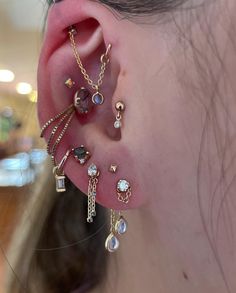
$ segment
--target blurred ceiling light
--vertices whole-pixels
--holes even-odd
[[[15,76],[13,72],[9,70],[1,69],[0,72],[0,82],[12,82],[14,80]]]
[[[32,91],[32,87],[29,83],[23,82],[21,82],[17,84],[16,89],[19,94],[24,95],[30,94]]]
[[[37,103],[37,98],[38,94],[36,90],[33,90],[29,95],[29,100],[33,103]]]

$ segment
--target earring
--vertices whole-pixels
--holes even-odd
[[[96,105],[102,105],[104,101],[104,97],[101,93],[100,91],[100,87],[102,84],[105,73],[106,67],[109,62],[109,58],[108,56],[112,46],[109,44],[107,48],[105,53],[101,56],[100,60],[101,64],[101,67],[97,83],[94,83],[88,74],[82,63],[78,50],[76,45],[74,36],[78,33],[77,32],[74,26],[70,26],[69,29],[69,36],[74,56],[81,72],[84,78],[87,82],[95,91],[95,92],[92,96],[92,102]]]
[[[127,232],[128,224],[126,220],[125,220],[123,216],[122,217],[120,211],[118,219],[116,219],[116,213],[115,211],[111,209],[110,224],[110,233],[107,238],[105,242],[105,248],[110,252],[114,252],[117,250],[118,250],[120,243],[118,237],[117,239],[117,234],[122,235]]]
[[[56,166],[55,157],[56,150],[62,139],[65,134],[65,133],[71,122],[74,115],[74,108],[73,104],[67,108],[63,111],[56,115],[52,118],[47,121],[43,126],[41,130],[40,137],[44,136],[46,130],[54,123],[56,123],[49,137],[47,144],[47,151],[50,156],[51,154],[52,161],[55,166]],[[58,130],[61,129],[62,127],[62,131],[58,134]],[[57,136],[57,137],[54,136],[58,135]]]
[[[58,166],[57,166],[53,168],[53,174],[55,175],[56,185],[56,191],[59,192],[65,192],[66,190],[65,184],[65,180],[66,178],[63,170],[66,163],[70,155],[71,151],[69,150],[68,150],[62,159]]]
[[[114,126],[117,130],[118,129],[122,127],[122,121],[121,123],[122,117],[121,113],[125,111],[125,104],[122,102],[120,101],[116,103],[115,106],[116,111],[117,109],[116,121],[114,122]]]
[[[89,182],[88,187],[88,210],[87,221],[88,223],[92,223],[93,221],[93,217],[97,216],[96,215],[96,196],[97,190],[98,178],[100,174],[98,169],[96,165],[95,164],[91,164],[88,169]]]
[[[82,87],[75,93],[74,98],[74,105],[77,110],[80,114],[87,114],[89,112],[90,108],[91,93],[86,88]]]
[[[123,179],[122,179],[117,182],[117,194],[118,200],[126,204],[128,203],[132,195],[130,183],[127,180]]]
[[[117,171],[118,166],[115,164],[111,164],[109,168],[109,172],[114,173],[118,172]]]
[[[91,155],[89,151],[82,145],[81,146],[73,149],[72,150],[73,155],[76,160],[76,161],[80,163],[80,165],[83,165],[90,159]]]
[[[70,78],[69,78],[65,81],[65,85],[70,89],[75,85],[75,82]]]

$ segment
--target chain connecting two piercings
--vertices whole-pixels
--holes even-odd
[[[77,33],[77,31],[73,25],[69,29],[69,36],[75,59],[84,78],[87,82],[88,84],[95,92],[92,96],[92,102],[96,105],[102,105],[104,101],[104,96],[100,93],[100,88],[103,82],[104,77],[107,64],[110,62],[109,58],[109,54],[112,47],[111,43],[108,46],[105,53],[101,56],[100,60],[101,64],[100,71],[98,79],[99,80],[95,83],[90,77],[83,65],[75,42],[75,36]]]

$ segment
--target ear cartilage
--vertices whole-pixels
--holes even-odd
[[[122,127],[122,114],[125,110],[125,106],[124,102],[120,101],[116,103],[115,106],[116,112],[117,110],[116,121],[114,123],[114,128],[118,129]]]
[[[69,27],[69,37],[74,56],[76,60],[76,62],[85,80],[91,88],[95,91],[92,96],[92,102],[96,105],[102,105],[104,102],[104,97],[102,93],[100,92],[100,88],[103,82],[103,79],[105,75],[106,68],[109,62],[110,62],[109,55],[110,51],[112,47],[110,43],[107,48],[105,53],[101,55],[100,62],[101,64],[100,69],[101,67],[100,72],[98,76],[98,79],[96,83],[92,80],[84,67],[81,60],[79,52],[76,45],[74,36],[78,33],[74,26]]]
[[[97,216],[96,215],[96,198],[97,190],[98,178],[100,174],[100,173],[96,165],[95,164],[91,164],[88,169],[89,182],[88,185],[88,208],[87,213],[88,211],[87,217],[87,221],[88,223],[92,223],[93,221],[93,217]]]
[[[128,204],[132,195],[131,189],[131,185],[130,184],[127,180],[123,179],[120,179],[117,183],[117,195],[118,201],[122,202],[126,204]]]
[[[75,82],[70,78],[68,78],[65,82],[66,87],[70,89],[74,87],[73,86],[75,85]]]

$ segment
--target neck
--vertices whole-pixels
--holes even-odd
[[[110,255],[110,265],[108,271],[108,277],[103,292],[136,293],[142,292],[157,293],[173,293],[177,292],[186,293],[197,293],[201,292],[214,293],[220,293],[231,292],[229,287],[225,283],[224,276],[220,267],[213,249],[210,244],[200,216],[196,194],[188,194],[188,199],[181,195],[181,192],[173,192],[172,196],[161,196],[157,199],[142,209],[128,212],[125,215],[129,223],[129,228],[126,234],[120,237],[120,247],[118,252]],[[170,208],[174,204],[176,208]]]

